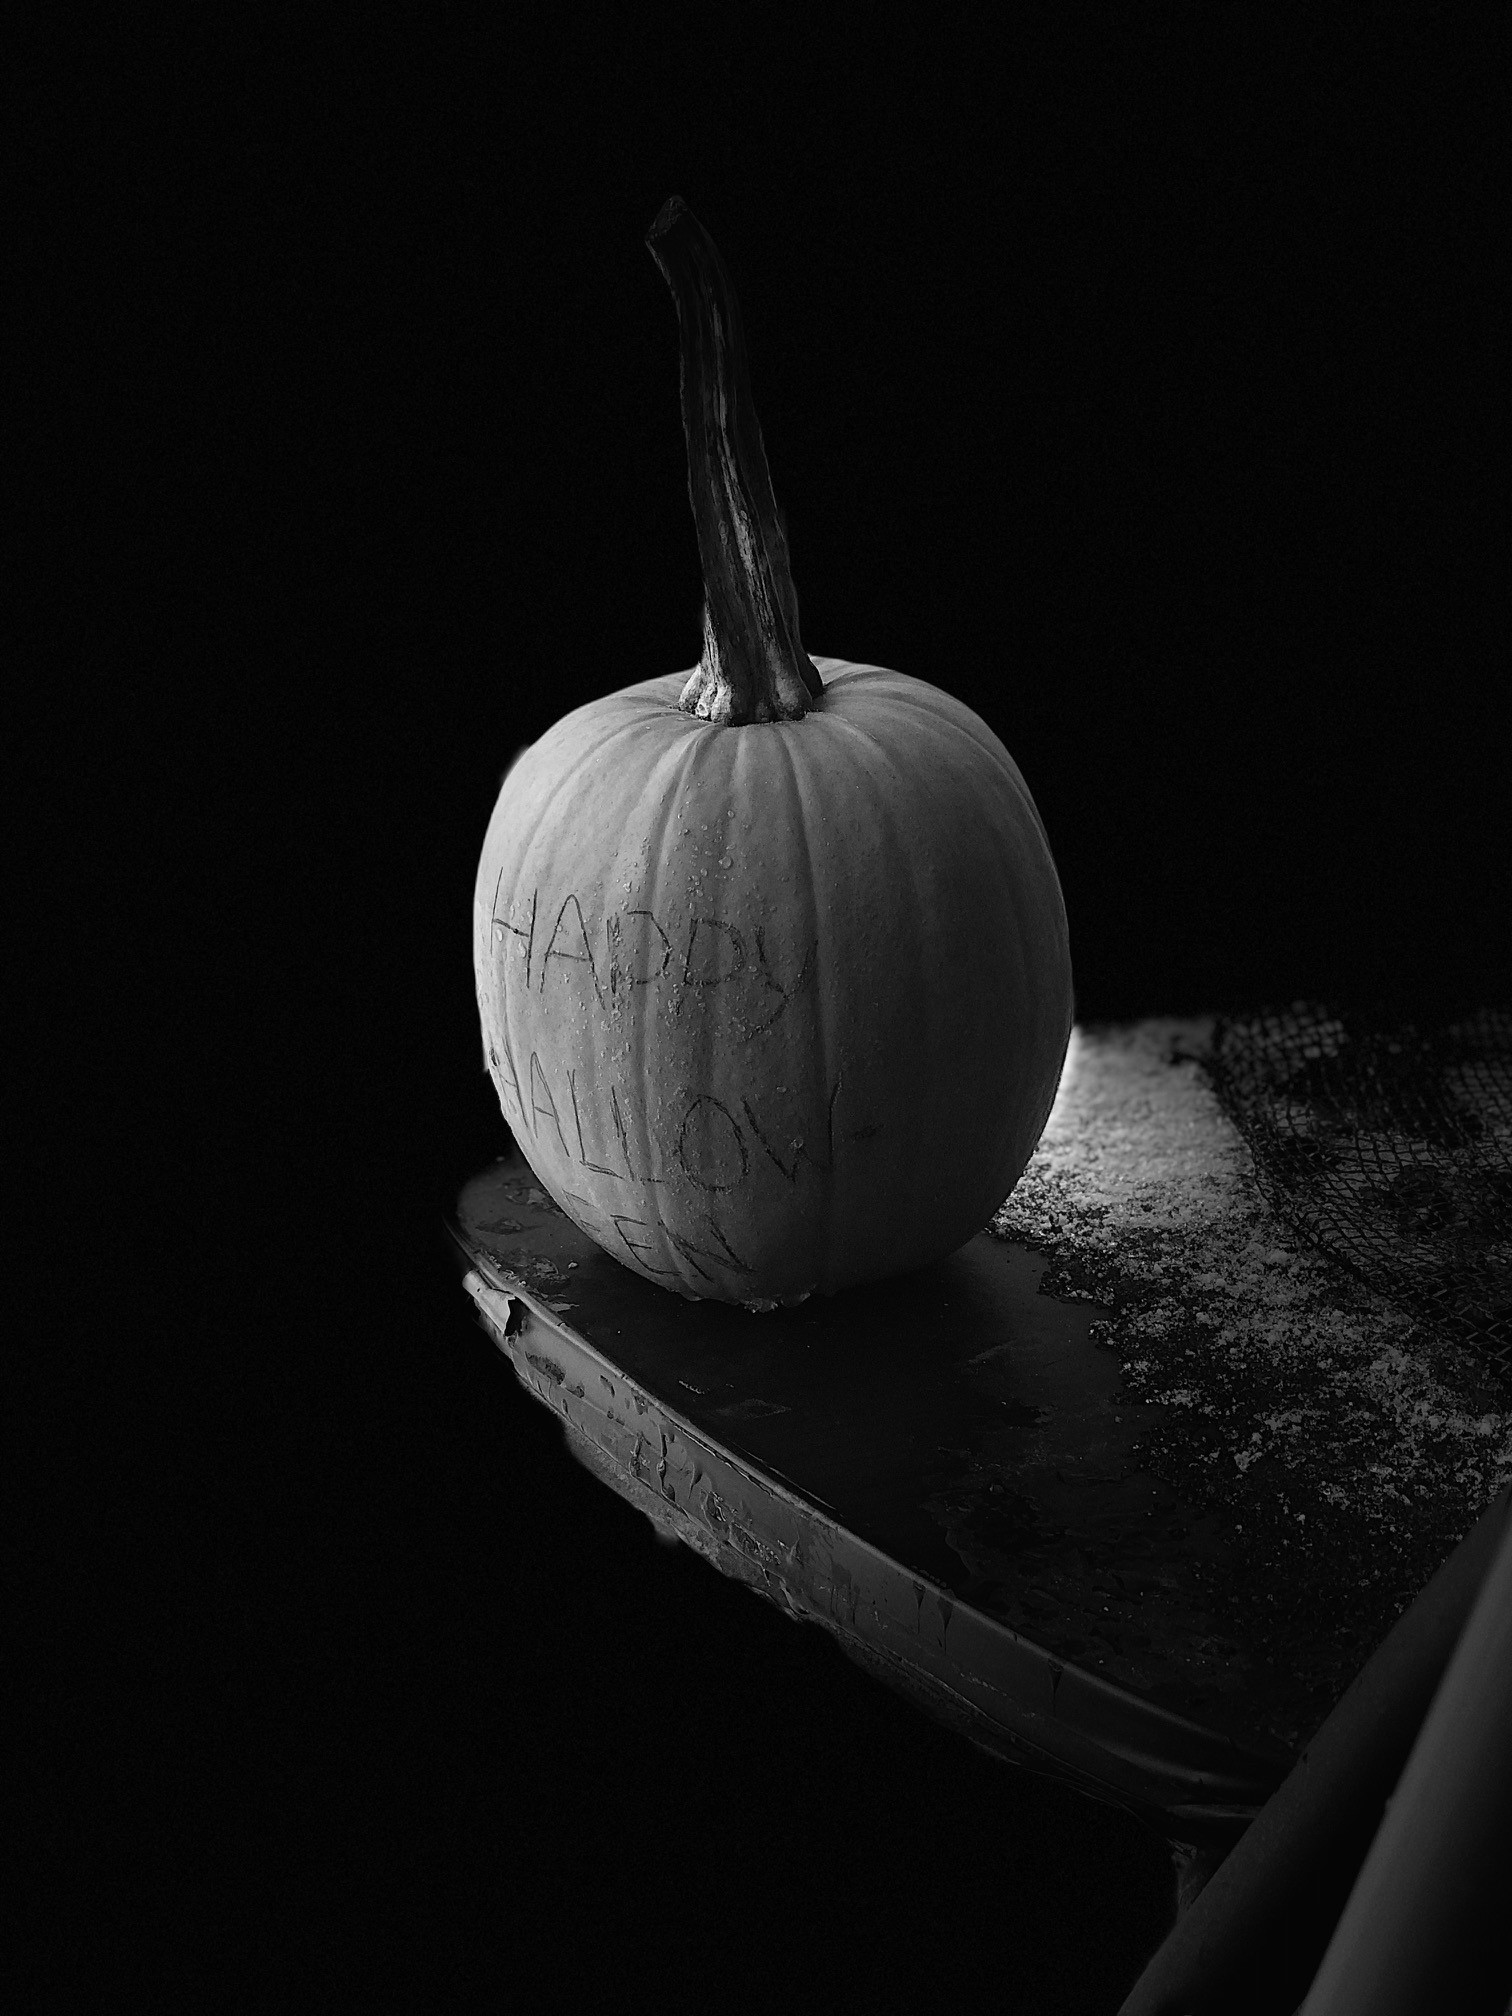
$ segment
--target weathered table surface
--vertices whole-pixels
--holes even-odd
[[[562,1418],[571,1451],[668,1532],[799,1616],[824,1624],[852,1656],[996,1753],[1138,1811],[1175,1838],[1220,1845],[1243,1828],[1399,1609],[1498,1484],[1495,1461],[1447,1486],[1422,1445],[1423,1392],[1444,1417],[1443,1366],[1358,1284],[1341,1283],[1272,1221],[1198,1069],[1206,1023],[1153,1023],[1077,1035],[1058,1107],[1029,1171],[991,1227],[943,1262],[908,1276],[774,1312],[684,1300],[641,1279],[600,1250],[552,1201],[517,1151],[466,1184],[450,1223],[480,1315],[527,1389]],[[1464,1447],[1506,1455],[1507,1421],[1459,1410]],[[1396,1355],[1382,1400],[1381,1341]],[[1439,1481],[1413,1493],[1414,1462]]]

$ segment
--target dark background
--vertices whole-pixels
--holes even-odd
[[[118,1320],[72,1360],[111,1443],[84,1496],[99,1654],[64,1690],[89,1796],[55,1800],[44,1838],[80,1905],[77,1939],[38,1948],[53,1983],[107,1951],[119,1971],[268,2007],[307,2006],[371,1975],[400,2001],[501,1994],[542,1973],[585,2006],[642,1992],[1111,2010],[1169,1920],[1165,1850],[1124,1819],[991,1766],[648,1528],[576,1467],[476,1328],[438,1229],[440,1206],[503,1142],[480,1056],[468,949],[473,868],[505,762],[570,706],[697,658],[700,591],[678,409],[675,311],[642,241],[674,191],[712,232],[734,277],[810,650],[895,665],[966,698],[1006,740],[1037,796],[1063,879],[1083,1019],[1348,997],[1439,1007],[1507,999],[1506,430],[1502,53],[1429,9],[1380,8],[1366,24],[1238,8],[1038,9],[993,45],[943,39],[929,17],[789,35],[756,8],[728,5],[651,26],[578,17],[529,43],[445,6],[402,36],[375,19],[312,30],[209,9],[198,28],[88,44],[60,29],[12,73],[23,173],[15,243],[29,355],[16,451],[39,579],[33,691],[62,706],[63,752],[48,776],[59,861],[91,923],[75,980],[111,1201],[91,1233],[115,1274]]]

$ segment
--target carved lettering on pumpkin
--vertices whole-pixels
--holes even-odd
[[[779,997],[776,1007],[764,1022],[754,1025],[751,1033],[759,1034],[772,1027],[786,1010],[792,1000],[807,990],[813,983],[818,940],[816,935],[805,957],[797,979],[790,988],[785,988],[772,970],[764,940],[764,927],[757,925],[753,932],[763,983]]]
[[[550,1118],[555,1127],[564,1157],[569,1153],[552,1093],[536,1052],[532,1051],[530,1065],[531,1112],[530,1121],[533,1135],[539,1139],[538,1117],[544,1115]],[[541,1103],[539,1092],[544,1092],[546,1104]]]
[[[672,940],[649,908],[632,908],[606,917],[605,926],[609,955],[609,988],[611,999],[617,1000],[621,988],[643,987],[652,984],[665,974],[673,955]],[[630,971],[620,961],[622,939],[627,935],[622,926],[627,919],[645,920],[661,940],[661,961],[656,970]],[[628,955],[629,963],[634,964],[637,952],[642,954],[642,966],[650,965],[643,955],[651,949],[643,929],[638,935],[640,942]]]
[[[842,1080],[838,1074],[828,1102],[826,1127],[827,1157],[823,1162],[813,1155],[802,1137],[794,1138],[789,1145],[790,1162],[784,1163],[777,1149],[759,1123],[748,1099],[742,1098],[743,1111],[762,1148],[777,1169],[790,1184],[796,1185],[800,1163],[807,1161],[817,1172],[828,1174],[834,1169],[834,1114]]]
[[[704,1280],[711,1281],[715,1278],[700,1262],[705,1259],[713,1261],[717,1267],[720,1263],[715,1255],[696,1246],[685,1237],[662,1225],[661,1230],[668,1241],[691,1265]]]
[[[715,1278],[701,1262],[708,1261],[719,1271],[750,1274],[755,1270],[735,1253],[711,1214],[705,1214],[705,1221],[712,1236],[723,1250],[722,1255],[695,1243],[685,1235],[664,1224],[660,1227],[670,1244],[689,1261],[696,1271],[707,1281]]]
[[[568,1076],[579,1149],[579,1161],[582,1166],[616,1180],[621,1180],[618,1172],[587,1158],[584,1142],[583,1126],[575,1084],[575,1071],[569,1069]]]
[[[625,1245],[632,1255],[646,1271],[659,1274],[674,1275],[675,1269],[654,1266],[643,1256],[655,1250],[650,1241],[640,1241],[632,1238],[625,1228],[629,1225],[641,1231],[651,1230],[643,1221],[621,1214],[610,1213],[611,1218]]]
[[[620,1144],[627,1174],[635,1181],[634,1171],[630,1156],[627,1133],[615,1088],[611,1087],[611,1107],[613,1122]]]
[[[736,1271],[747,1274],[754,1272],[753,1267],[742,1260],[730,1244],[711,1212],[706,1212],[705,1222],[710,1232],[723,1250],[726,1257],[726,1263]]]
[[[741,1130],[726,1106],[710,1093],[695,1094],[685,1110],[674,1149],[675,1157],[686,1175],[703,1189],[716,1194],[729,1190],[749,1173],[749,1157]],[[731,1151],[739,1157],[739,1175],[729,1174]]]
[[[530,986],[533,945],[538,897],[538,890],[532,890],[529,926],[527,930],[497,915],[498,884],[496,884],[493,921],[495,940],[500,940],[504,931],[526,940],[526,988]],[[499,881],[501,884],[503,871],[501,866]]]
[[[627,1090],[623,1095],[625,1109],[634,1115],[638,1108],[641,1123],[640,1134],[646,1145],[646,1157],[648,1166],[644,1174],[633,1179],[649,1185],[661,1187],[669,1180],[653,1173],[650,1164],[652,1149],[652,1135],[644,1102]],[[611,1087],[611,1103],[615,1114],[617,1130],[620,1134],[622,1149],[629,1167],[628,1140],[618,1094]]]
[[[506,1037],[500,1037],[499,1042],[503,1050],[502,1063],[497,1048],[491,1042],[489,1056],[495,1071],[507,1071],[507,1080],[503,1084],[497,1079],[501,1092],[507,1087],[523,1119],[525,1110],[512,1057]]]
[[[734,926],[711,917],[693,916],[690,926],[683,979],[686,984],[703,989],[713,988],[739,974],[745,966],[745,947],[740,933]],[[699,946],[700,931],[704,942]],[[695,967],[695,952],[699,961]]]
[[[548,968],[553,957],[563,961],[588,964],[595,994],[600,1006],[603,1006],[603,993],[592,954],[591,946],[577,893],[570,893],[562,904],[542,963],[540,990],[544,991]],[[575,912],[578,937],[582,947],[581,951],[557,950],[557,944],[569,907]]]
[[[599,1208],[591,1200],[564,1188],[562,1194],[565,1199],[591,1214],[600,1215]],[[590,1225],[585,1225],[572,1213],[575,1222],[579,1223],[579,1228],[596,1240],[598,1236]]]
[[[496,913],[504,871],[501,867],[496,885],[492,926],[496,944],[508,934],[520,940],[525,952],[525,986],[543,991],[552,960],[588,965],[598,1005],[618,1001],[627,990],[652,986],[668,975],[675,948],[669,931],[650,909],[639,905],[606,915],[604,922],[607,962],[606,975],[600,976],[579,894],[571,891],[560,905],[537,980],[534,963],[534,940],[539,907],[539,889],[532,890],[528,920],[520,923]],[[754,1035],[771,1028],[795,999],[813,987],[819,938],[812,939],[795,980],[787,984],[775,969],[761,924],[752,928],[748,939],[739,927],[721,918],[701,914],[691,917],[685,946],[682,981],[691,988],[711,990],[751,969],[775,1002],[766,1020],[750,1027]]]

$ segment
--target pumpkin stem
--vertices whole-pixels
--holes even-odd
[[[675,195],[662,207],[645,241],[673,294],[679,321],[681,403],[688,455],[689,492],[697,533],[705,593],[703,657],[679,698],[682,711],[726,726],[802,717],[822,695],[822,680],[800,641],[797,598],[792,582],[784,521],[775,500],[751,390],[739,310],[729,277],[711,238]]]

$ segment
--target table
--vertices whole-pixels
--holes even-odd
[[[991,1752],[1133,1810],[1174,1840],[1220,1855],[1244,1829],[1369,1652],[1512,1469],[1512,1415],[1480,1360],[1320,1253],[1277,1208],[1215,1086],[1213,1017],[1076,1030],[1055,1110],[1030,1167],[991,1225],[944,1261],[910,1275],[769,1313],[683,1299],[639,1278],[606,1254],[557,1207],[517,1149],[466,1183],[449,1223],[480,1318],[531,1394],[559,1415],[570,1451],[670,1537],[838,1640],[849,1655]]]

